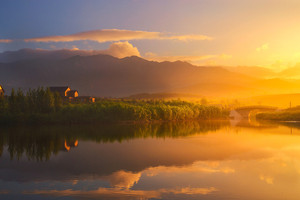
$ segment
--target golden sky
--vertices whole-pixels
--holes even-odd
[[[108,51],[111,46],[117,48],[121,45],[123,51],[118,53],[117,57],[136,55],[152,60],[182,60],[191,62],[198,65],[263,66],[278,70],[288,67],[293,66],[300,61],[300,30],[298,22],[300,21],[300,1],[296,0],[168,0],[161,1],[157,0],[139,0],[87,1],[71,0],[62,1],[55,0],[53,1],[20,1],[16,3],[9,1],[4,1],[0,8],[0,52],[24,48],[57,49],[72,49]]]

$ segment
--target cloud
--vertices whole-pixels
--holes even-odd
[[[111,183],[111,188],[107,188],[101,187],[95,190],[75,190],[71,189],[61,190],[43,190],[23,191],[22,194],[33,195],[39,195],[59,197],[70,196],[80,199],[123,199],[128,200],[137,199],[162,199],[166,195],[207,195],[216,191],[219,191],[214,187],[192,187],[188,186],[184,187],[166,188],[162,188],[155,190],[136,190],[131,188],[138,183],[143,173],[147,176],[155,176],[160,173],[164,174],[169,173],[186,173],[187,171],[193,173],[197,172],[208,173],[233,173],[235,170],[228,168],[221,168],[218,163],[214,162],[195,162],[192,166],[178,167],[166,167],[162,166],[156,167],[151,167],[144,171],[136,173],[124,171],[123,170],[115,172],[108,176],[101,177],[101,180],[107,180]],[[76,184],[79,182],[77,180],[72,182]]]
[[[256,49],[257,52],[265,51],[269,49],[269,44],[267,43],[265,44],[264,44],[261,46],[257,48]]]
[[[113,187],[118,188],[124,188],[128,189],[132,187],[134,184],[138,183],[139,180],[141,176],[141,173],[137,173],[127,172],[122,170],[117,172],[116,172],[111,175],[103,178],[107,180],[111,183],[112,188]]]
[[[212,40],[212,38],[208,36],[202,35],[177,35],[165,33],[158,32],[140,31],[125,30],[113,29],[103,29],[101,30],[96,30],[83,32],[67,35],[60,35],[32,38],[24,39],[24,41],[29,42],[68,42],[84,40],[88,40],[95,41],[100,43],[118,41],[142,40],[148,39],[165,40],[178,40],[182,41],[201,40]]]
[[[76,45],[72,45],[71,47],[67,49],[62,49],[65,50],[76,51],[77,56],[78,55],[87,56],[102,54],[109,55],[119,58],[121,58],[133,56],[141,56],[139,50],[127,41],[123,42],[117,42],[110,44],[110,45],[107,49],[101,50],[83,50],[79,49]],[[35,49],[38,50],[50,53],[50,52],[61,51],[55,48],[57,48],[57,47],[53,45],[50,45],[50,48],[56,50]]]
[[[0,43],[9,43],[13,41],[14,40],[6,39],[0,39]]]
[[[101,177],[101,180],[106,180],[110,182],[111,187],[121,189],[127,190],[131,188],[140,181],[142,174],[144,174],[149,177],[156,176],[161,174],[165,174],[172,173],[172,174],[179,173],[203,173],[207,174],[218,173],[225,173],[223,174],[235,173],[235,170],[233,168],[225,167],[221,167],[218,162],[208,162],[198,161],[189,166],[180,166],[182,167],[174,166],[168,167],[164,166],[152,167],[137,173],[135,173],[128,171],[123,171],[123,170],[115,172],[112,174],[107,176]],[[172,193],[177,194],[182,193],[189,194],[194,193],[198,193],[202,194],[211,190],[204,189],[202,188],[192,189],[188,187],[184,187],[186,188],[167,190],[161,188],[160,193]]]
[[[106,50],[102,50],[96,51],[100,54],[105,54],[113,56],[118,58],[122,58],[132,56],[140,56],[139,50],[127,41],[125,42],[116,42],[110,45],[108,49]]]
[[[201,40],[212,40],[212,38],[208,36],[202,35],[187,35],[171,36],[165,36],[161,35],[161,39],[166,39],[175,40],[186,41]]]
[[[198,161],[189,166],[185,166],[179,167],[175,166],[167,167],[163,166],[148,168],[145,172],[147,176],[157,176],[158,174],[177,173],[204,173],[208,174],[217,173],[225,173],[223,174],[235,173],[235,171],[233,168],[225,167],[221,167],[216,163],[212,162],[208,162]]]
[[[75,51],[80,49],[75,45],[73,45],[71,50],[75,50]]]
[[[101,54],[110,55],[119,58],[121,58],[133,56],[139,56],[140,58],[140,54],[139,50],[127,41],[123,42],[117,42],[110,44],[110,45],[108,49],[100,50],[81,50],[76,46],[74,44],[70,50],[78,52],[78,54],[85,55],[96,55]]]
[[[161,193],[165,193],[182,194],[193,195],[197,194],[206,195],[211,193],[215,191],[217,191],[217,189],[213,187],[207,188],[199,188],[183,187],[185,188],[175,189],[165,189],[157,190]]]
[[[207,188],[195,188],[187,187],[171,189],[146,190],[133,190],[129,189],[111,188],[103,188],[101,187],[96,190],[89,191],[81,190],[42,190],[28,191],[24,191],[23,194],[28,194],[33,195],[31,194],[41,195],[61,197],[62,196],[73,196],[85,199],[88,198],[93,198],[97,199],[102,198],[108,199],[111,198],[134,199],[153,199],[151,198],[161,199],[163,194],[172,194],[179,195],[177,194],[196,195],[206,195],[211,193],[217,191],[217,189],[213,187]]]

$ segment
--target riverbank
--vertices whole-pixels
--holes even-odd
[[[259,113],[256,115],[256,119],[261,120],[279,121],[300,121],[300,107],[295,107],[293,108],[292,108],[276,111],[269,112]]]
[[[102,100],[97,102],[88,104],[82,104],[84,103],[62,105],[58,110],[46,112],[30,112],[30,110],[25,112],[10,112],[10,110],[6,110],[0,114],[0,124],[25,123],[42,124],[46,123],[53,124],[75,124],[88,123],[111,122],[136,123],[162,121],[160,122],[175,121],[209,120],[228,119],[229,112],[228,110],[217,106],[207,105],[176,100],[177,101],[148,101],[126,100]]]

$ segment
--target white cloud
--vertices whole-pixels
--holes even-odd
[[[138,183],[139,180],[141,176],[141,173],[136,173],[128,172],[121,170],[122,171],[118,171],[108,176],[104,177],[104,179],[109,181],[110,182],[112,187],[119,188],[130,189],[134,184]]]
[[[74,45],[73,45],[71,50],[75,50],[75,51],[80,49],[76,46]]]
[[[113,56],[118,58],[122,58],[132,56],[140,56],[140,54],[137,48],[133,46],[133,45],[126,41],[127,42],[116,42],[110,45],[108,49],[106,50],[102,50],[96,51],[101,54],[105,54]]]
[[[147,39],[166,40],[178,40],[182,41],[203,40],[212,40],[212,38],[208,36],[204,35],[177,35],[165,33],[158,32],[140,31],[125,30],[113,29],[103,29],[101,30],[96,30],[83,32],[67,35],[58,35],[42,37],[24,39],[24,41],[29,42],[70,42],[74,41],[87,40],[96,41],[100,43],[116,41],[143,40]]]

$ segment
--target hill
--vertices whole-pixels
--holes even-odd
[[[233,97],[280,93],[296,92],[300,85],[298,82],[294,82],[277,79],[265,80],[252,77],[229,71],[221,67],[203,67],[195,66],[186,62],[177,61],[175,62],[155,62],[146,60],[136,56],[119,59],[108,55],[88,55],[84,56],[78,55],[64,58],[66,54],[60,55],[57,51],[52,58],[48,53],[46,57],[33,56],[20,59],[16,61],[4,63],[0,63],[0,84],[8,91],[13,87],[26,89],[41,86],[58,86],[67,85],[79,91],[80,95],[91,95],[99,97],[123,97],[141,93],[173,93],[232,98]]]
[[[257,96],[245,99],[242,101],[248,104],[256,104],[265,105],[274,106],[282,108],[288,108],[291,106],[299,106],[300,104],[300,93],[292,93],[288,94],[279,94],[267,95]]]
[[[300,77],[300,63],[299,63],[294,66],[286,69],[282,71],[281,71],[279,75],[282,77],[286,77],[290,78],[299,79]]]
[[[225,67],[224,68],[232,72],[243,74],[245,75],[254,77],[259,78],[270,78],[277,77],[278,74],[273,71],[270,69],[262,67],[252,66],[246,66],[228,67],[229,66]]]
[[[17,51],[5,51],[7,52],[0,53],[0,62],[3,63],[9,63],[18,61],[23,60],[32,60],[36,59],[53,60],[57,60],[66,59],[77,55],[84,56],[96,55],[100,53],[97,51],[74,50],[67,49],[55,50],[32,49],[24,48],[26,49],[21,49]]]

